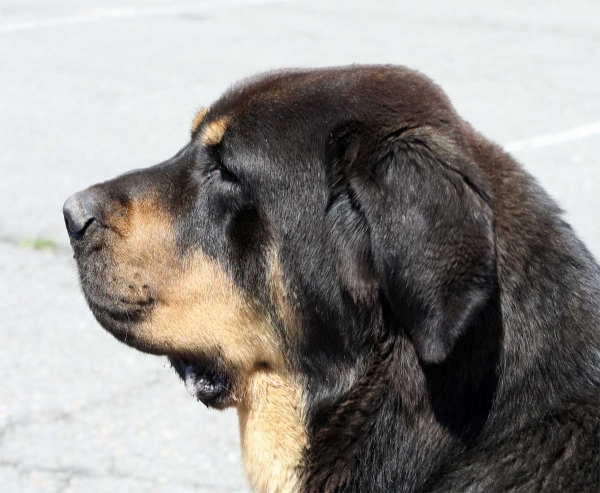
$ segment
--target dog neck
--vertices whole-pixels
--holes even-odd
[[[350,491],[379,491],[373,485],[382,484],[382,491],[421,491],[433,476],[474,441],[483,428],[491,408],[496,381],[495,372],[500,344],[499,322],[495,313],[496,294],[495,300],[473,325],[467,336],[459,342],[453,355],[442,365],[424,366],[418,357],[410,340],[398,330],[389,330],[387,336],[377,343],[378,349],[371,352],[375,355],[350,391],[336,403],[318,411],[310,420],[310,443],[308,467],[303,477],[303,492]]]
[[[271,372],[258,371],[251,376],[241,403],[238,407],[238,412],[244,465],[249,480],[254,490],[260,493],[290,493],[298,491],[300,469],[307,443],[302,394],[300,387],[290,380]]]
[[[482,161],[491,167],[503,165],[503,173],[488,173],[492,178],[497,245],[497,272],[501,295],[500,311],[502,322],[502,358],[500,362],[502,373],[498,386],[496,401],[506,415],[515,417],[511,426],[518,427],[548,412],[563,409],[575,400],[597,400],[600,383],[598,356],[600,349],[598,330],[600,323],[600,270],[595,260],[562,217],[562,212],[554,202],[520,166],[511,159],[507,161],[498,148],[484,147],[490,158]],[[528,396],[524,400],[514,396]]]

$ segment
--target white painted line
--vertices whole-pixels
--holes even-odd
[[[120,19],[182,14],[190,12],[197,13],[211,13],[233,7],[254,6],[284,2],[289,0],[234,0],[227,2],[217,1],[211,2],[201,2],[160,7],[149,7],[145,8],[133,7],[111,8],[96,8],[81,14],[27,20],[0,24],[0,34],[4,34],[16,32],[83,24],[87,24],[106,21],[113,19]]]
[[[535,149],[557,145],[563,143],[582,139],[596,135],[600,135],[600,122],[588,125],[575,127],[565,131],[542,135],[528,139],[517,141],[507,143],[504,147],[508,152],[516,152],[529,149]]]

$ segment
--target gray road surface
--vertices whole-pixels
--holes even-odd
[[[212,101],[237,78],[276,67],[386,62],[410,65],[430,75],[444,87],[461,113],[489,137],[506,145],[560,202],[574,226],[598,257],[600,253],[600,75],[600,3],[588,1],[394,1],[345,2],[240,0],[178,3],[174,1],[0,0],[0,492],[247,492],[240,458],[236,413],[208,411],[189,397],[164,359],[140,354],[117,343],[94,322],[80,294],[61,214],[62,201],[72,192],[130,169],[149,165],[167,158],[185,143],[195,109]]]

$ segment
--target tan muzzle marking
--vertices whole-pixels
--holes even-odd
[[[156,352],[173,355],[202,356],[218,355],[239,377],[234,393],[234,401],[238,411],[245,469],[255,490],[261,492],[291,492],[296,490],[299,479],[299,470],[307,441],[302,387],[291,372],[271,316],[238,287],[218,262],[198,250],[182,258],[177,257],[175,237],[170,219],[152,199],[132,204],[125,219],[121,219],[118,246],[114,259],[120,276],[138,280],[151,287],[156,303],[148,319],[136,328],[137,336]],[[278,257],[273,252],[268,279],[278,318],[287,326],[296,325],[297,321],[289,302]]]

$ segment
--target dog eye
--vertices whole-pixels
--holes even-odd
[[[239,181],[236,175],[233,173],[219,160],[220,161],[216,164],[215,168],[220,174],[220,176],[223,180],[234,183],[238,183]]]
[[[224,164],[219,148],[213,148],[209,150],[208,159],[205,165],[205,172],[210,176],[216,177],[225,182],[233,184],[233,183],[238,184],[239,182],[238,178],[235,173],[233,173],[229,167]]]

